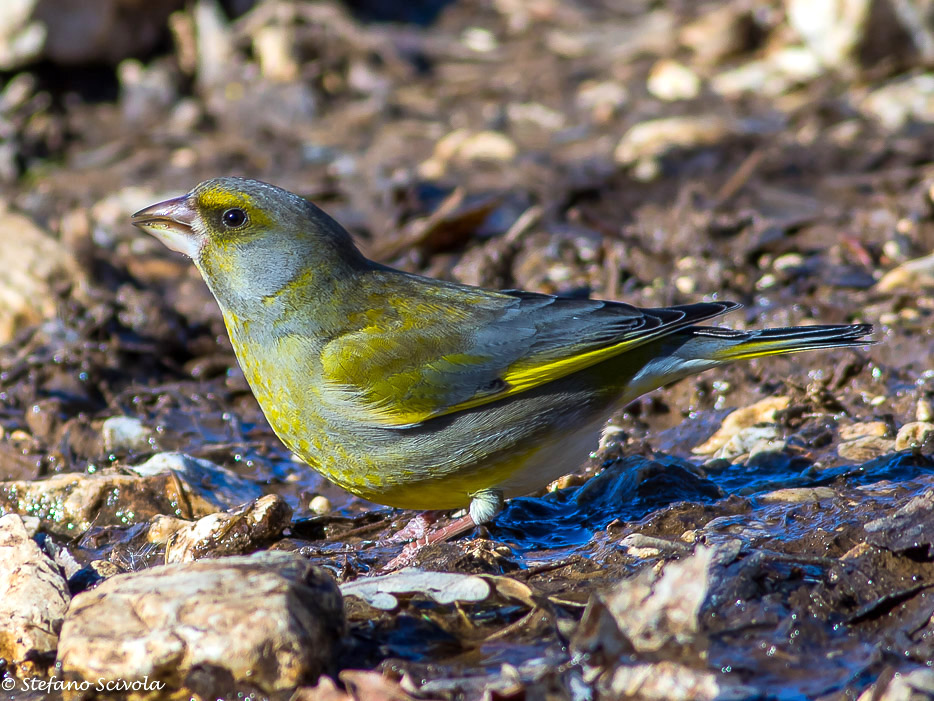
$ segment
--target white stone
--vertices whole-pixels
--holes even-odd
[[[48,655],[56,650],[59,631],[70,601],[68,586],[60,570],[32,539],[20,516],[9,514],[0,518],[0,656],[27,672],[39,671],[27,660]]]
[[[165,685],[160,698],[169,698],[169,690],[185,688],[187,675],[200,668],[225,670],[236,682],[247,682],[269,693],[280,692],[315,678],[333,664],[343,628],[342,600],[336,584],[328,574],[293,553],[265,552],[253,555],[160,566],[135,573],[114,575],[95,588],[75,596],[62,629],[57,653],[63,676],[79,679],[149,679]]]

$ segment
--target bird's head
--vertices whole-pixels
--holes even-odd
[[[156,237],[171,249],[183,253],[193,260],[218,298],[243,295],[247,290],[254,295],[272,294],[305,270],[315,269],[337,274],[347,266],[358,266],[365,260],[354,245],[348,232],[319,208],[295,194],[263,182],[233,177],[223,177],[202,182],[186,195],[152,205],[134,214],[131,222]]]

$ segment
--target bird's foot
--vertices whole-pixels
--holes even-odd
[[[455,520],[447,525],[433,530],[425,529],[425,520],[421,521],[418,527],[423,529],[421,535],[405,545],[400,553],[382,568],[383,572],[393,571],[413,564],[419,551],[423,548],[434,543],[442,542],[456,537],[472,529],[477,525],[472,517],[468,514]],[[396,539],[414,523],[420,517],[416,517],[405,527],[394,535],[392,539]]]
[[[496,489],[485,489],[472,494],[468,514],[456,519],[447,525],[436,529],[429,529],[430,525],[437,521],[442,512],[423,512],[392,537],[396,542],[406,538],[414,538],[411,542],[407,543],[400,554],[383,567],[383,571],[390,571],[412,565],[419,551],[428,545],[449,540],[471,530],[481,524],[489,523],[502,511],[504,501],[502,492]]]
[[[395,543],[416,541],[428,535],[431,531],[432,526],[440,519],[444,512],[436,511],[428,511],[420,513],[413,518],[402,528],[391,535],[386,540],[387,543]]]

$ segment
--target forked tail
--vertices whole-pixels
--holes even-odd
[[[690,327],[689,330],[695,337],[721,340],[709,354],[709,359],[721,362],[729,362],[772,355],[838,347],[846,347],[872,345],[874,341],[866,337],[874,331],[871,324],[855,324],[853,325],[828,325],[776,328],[746,331],[712,327]]]

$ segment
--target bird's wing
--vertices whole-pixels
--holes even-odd
[[[578,371],[665,334],[731,310],[738,305],[724,301],[648,310],[614,302],[560,298],[548,295],[511,291],[497,293],[418,278],[395,276],[391,292],[370,292],[361,312],[349,316],[350,330],[326,342],[321,355],[324,392],[330,404],[365,424],[391,428],[406,428],[436,417],[506,398]]]

